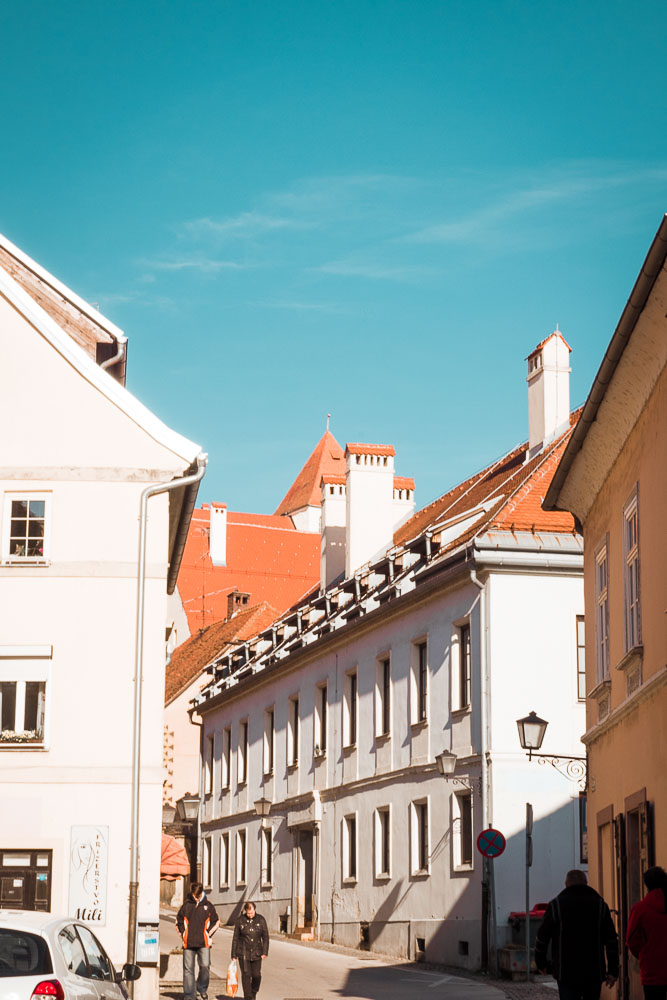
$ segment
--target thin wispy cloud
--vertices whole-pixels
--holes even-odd
[[[326,263],[312,269],[327,274],[348,277],[366,278],[380,280],[409,281],[426,277],[437,273],[438,269],[426,266],[395,264],[385,264],[372,262],[339,260]]]
[[[191,270],[200,271],[204,273],[215,273],[227,270],[247,270],[251,265],[235,261],[214,259],[201,257],[182,257],[174,259],[158,259],[142,261],[142,266],[158,271],[174,272]]]
[[[210,236],[217,237],[231,237],[241,239],[252,239],[262,235],[280,230],[310,228],[312,223],[300,219],[278,216],[255,211],[247,211],[232,217],[220,219],[205,217],[186,222],[183,227],[183,231],[192,237],[197,238]]]

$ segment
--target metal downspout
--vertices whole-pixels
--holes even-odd
[[[207,456],[201,453],[197,458],[197,470],[194,474],[147,487],[141,492],[140,505],[136,621],[134,692],[131,824],[130,833],[130,868],[127,961],[131,964],[135,964],[139,870],[139,819],[142,694],[143,676],[143,651],[146,545],[146,534],[148,499],[155,495],[186,487],[201,480],[206,470]],[[133,983],[129,982],[128,987],[133,997]]]
[[[127,345],[128,341],[127,337],[118,337],[116,342],[118,347],[117,353],[100,364],[101,369],[106,370],[124,359],[127,351]]]
[[[480,591],[480,741],[482,829],[490,827],[488,743],[488,617],[486,584],[481,582],[477,576],[475,568],[470,568],[470,580]],[[489,859],[485,858],[483,864],[482,903],[482,958],[484,966],[488,972],[488,943],[489,891],[492,869]],[[493,939],[495,948],[495,913],[492,913]]]

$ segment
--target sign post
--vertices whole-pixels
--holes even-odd
[[[530,923],[530,909],[529,900],[530,878],[530,868],[532,865],[532,843],[533,811],[532,804],[526,802],[526,823],[525,827],[526,835],[526,850],[525,869],[526,873],[525,924],[526,971],[526,981],[530,982],[530,934],[531,930]]]

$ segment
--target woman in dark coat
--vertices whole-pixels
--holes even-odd
[[[642,900],[633,906],[628,924],[626,942],[629,949],[639,960],[640,976],[646,1000],[663,1000],[667,995],[667,875],[661,867],[656,866],[644,872],[644,882],[648,891]]]
[[[246,902],[243,907],[243,911],[235,925],[233,937],[231,954],[233,959],[237,959],[240,968],[244,1000],[254,1000],[258,993],[261,981],[261,962],[268,956],[269,942],[268,928],[264,917],[257,913],[254,902]]]

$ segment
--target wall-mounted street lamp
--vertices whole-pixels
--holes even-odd
[[[176,807],[179,818],[181,822],[190,823],[196,822],[198,817],[200,802],[199,796],[189,793],[185,793],[180,799],[176,801]]]
[[[475,790],[481,795],[481,778],[470,778],[454,775],[457,759],[457,755],[451,751],[443,750],[440,754],[436,755],[436,762],[439,772],[447,781],[451,780],[473,791]]]
[[[270,813],[272,801],[263,796],[261,798],[255,801],[254,806],[257,817],[266,818]]]
[[[517,720],[517,724],[520,744],[523,749],[528,751],[528,756],[531,761],[534,753],[539,765],[548,763],[570,780],[578,782],[584,790],[587,786],[587,758],[583,757],[547,754],[541,752],[541,748],[549,721],[537,717],[536,712],[532,711],[527,716]]]

